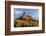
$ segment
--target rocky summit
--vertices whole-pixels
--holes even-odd
[[[24,12],[23,15],[18,18],[15,18],[14,21],[14,26],[17,27],[29,27],[38,26],[39,22],[38,20],[33,19],[33,17],[28,15]]]

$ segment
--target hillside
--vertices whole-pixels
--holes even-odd
[[[33,19],[33,17],[25,14],[24,12],[23,15],[16,19],[14,19],[15,21],[14,22],[14,26],[17,27],[29,27],[38,26],[39,22],[38,20]]]

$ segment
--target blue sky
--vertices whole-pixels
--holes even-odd
[[[38,21],[39,17],[39,9],[26,9],[18,8],[14,8],[14,14],[16,18],[22,15],[23,11],[24,12],[29,15],[33,17],[33,19],[37,19]],[[20,14],[20,12],[21,12],[21,13]]]

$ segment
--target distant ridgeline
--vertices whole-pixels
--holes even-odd
[[[25,27],[37,26],[38,26],[39,22],[38,20],[33,19],[33,17],[28,15],[24,12],[23,15],[18,18],[15,19],[14,23],[16,27],[22,27],[22,26]],[[18,26],[16,26],[16,25],[17,25]]]

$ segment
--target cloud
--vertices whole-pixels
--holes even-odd
[[[21,16],[22,16],[23,12],[24,11],[16,10],[14,13],[15,17],[17,18]]]
[[[33,15],[33,19],[39,20],[39,13],[35,13],[37,14]]]

